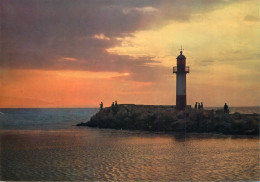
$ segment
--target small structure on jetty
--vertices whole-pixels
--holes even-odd
[[[182,53],[182,46],[181,49],[180,54],[177,58],[177,66],[174,66],[173,69],[173,73],[176,74],[176,106],[177,110],[185,110],[187,104],[186,95],[186,74],[189,73],[189,68],[190,67],[186,66],[186,58]]]

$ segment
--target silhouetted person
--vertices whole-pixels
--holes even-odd
[[[195,106],[195,110],[197,110],[197,107],[198,103],[196,102]]]
[[[201,107],[200,103],[198,103],[198,109],[202,108]]]
[[[227,103],[225,103],[224,108],[224,113],[229,113],[229,111]]]
[[[118,112],[119,108],[117,103],[117,99],[115,102],[115,112]]]
[[[201,102],[201,106],[200,104],[201,109],[203,109],[203,102]]]
[[[114,102],[112,102],[111,108],[114,114],[116,112],[116,108]]]
[[[114,108],[115,104],[114,106],[114,102],[113,101],[111,107]]]
[[[100,105],[100,110],[103,110],[103,102],[101,102]]]

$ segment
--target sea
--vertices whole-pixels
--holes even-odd
[[[89,120],[91,116],[98,112],[98,108],[17,108],[13,109],[0,109],[0,181],[7,181],[126,181],[222,181],[260,181],[259,137],[254,137],[210,134],[196,134],[166,133],[90,128],[76,126],[77,123],[85,122]],[[238,112],[246,114],[255,113],[260,113],[260,107],[230,107],[231,113]],[[210,109],[219,109],[217,108],[207,108]]]

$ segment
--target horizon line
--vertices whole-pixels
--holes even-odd
[[[40,107],[0,107],[0,109],[78,109],[83,108],[92,109],[99,108],[99,106],[69,106],[59,107],[61,106],[55,107],[56,106],[52,107],[46,107],[42,106]],[[142,105],[146,106],[144,105],[151,106],[177,106],[175,105],[154,105],[148,104],[150,105],[146,104],[117,104],[120,105]],[[260,105],[244,106],[230,106],[229,104],[229,107],[256,107],[260,107]],[[211,108],[218,107],[216,108],[221,108],[224,106],[204,106],[204,108]],[[110,107],[112,106],[108,106],[106,107]],[[190,106],[189,104],[188,106]],[[105,106],[104,108],[106,108]]]

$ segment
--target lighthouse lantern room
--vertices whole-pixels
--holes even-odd
[[[186,95],[186,74],[189,73],[189,68],[190,67],[186,66],[186,57],[182,54],[184,49],[181,48],[180,50],[180,54],[177,58],[177,66],[173,67],[173,73],[176,73],[176,106],[177,110],[185,110],[187,104]]]

